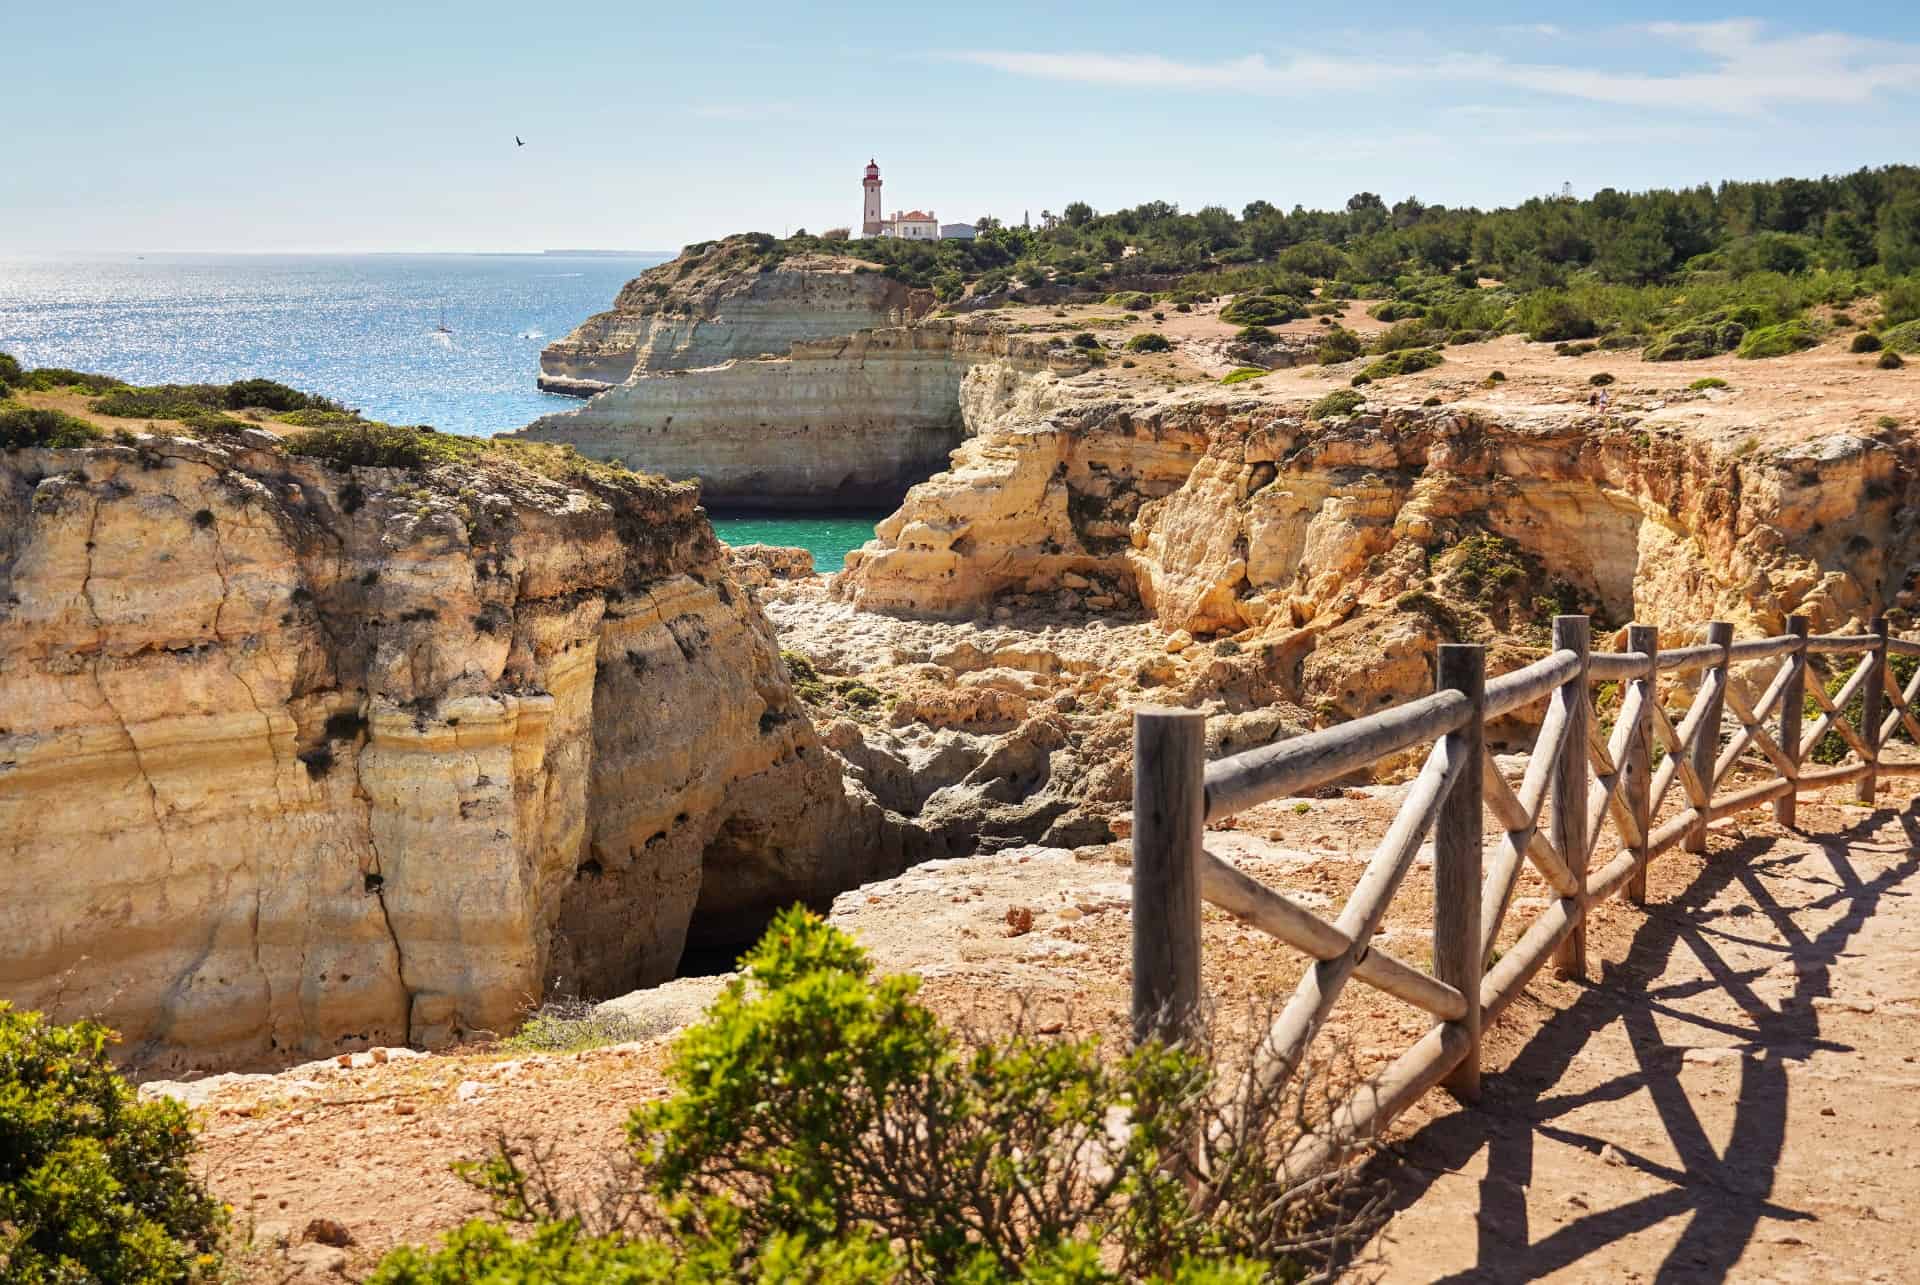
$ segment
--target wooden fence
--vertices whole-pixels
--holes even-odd
[[[1920,693],[1920,670],[1902,692],[1888,663],[1891,654],[1920,655],[1920,643],[1889,637],[1882,618],[1863,636],[1809,636],[1806,618],[1793,617],[1784,636],[1734,643],[1730,624],[1710,623],[1705,644],[1661,652],[1654,627],[1630,625],[1624,652],[1592,652],[1586,616],[1555,619],[1549,656],[1488,681],[1480,646],[1441,646],[1433,694],[1346,724],[1206,763],[1202,713],[1175,709],[1139,710],[1135,718],[1132,1008],[1135,1038],[1180,1038],[1200,1008],[1202,900],[1278,938],[1312,961],[1257,1050],[1252,1074],[1269,1087],[1292,1076],[1348,983],[1356,978],[1432,1016],[1431,1028],[1295,1147],[1287,1168],[1304,1176],[1350,1153],[1436,1084],[1470,1101],[1479,1091],[1480,1035],[1551,957],[1562,976],[1585,974],[1587,908],[1623,890],[1637,903],[1645,896],[1648,863],[1675,844],[1702,853],[1709,822],[1769,803],[1781,824],[1793,825],[1798,790],[1852,781],[1867,802],[1881,774],[1920,775],[1920,763],[1883,760],[1879,748],[1900,724],[1920,743],[1920,725],[1909,705]],[[1430,742],[1432,747],[1340,914],[1329,920],[1205,850],[1204,826],[1262,802],[1304,792]],[[1430,831],[1434,838],[1431,971],[1376,948],[1372,939]],[[1548,702],[1518,789],[1504,779],[1486,747],[1485,724],[1544,700]],[[1487,968],[1525,862],[1530,862],[1556,895]],[[1702,673],[1689,707],[1676,725],[1658,696],[1662,678]],[[1864,656],[1838,693],[1829,696],[1813,657],[1831,654]],[[1595,722],[1590,686],[1618,682],[1621,701],[1609,736]],[[1846,742],[1849,761],[1828,768],[1802,766],[1830,731]],[[1779,661],[1760,698],[1749,703],[1731,672]],[[1595,870],[1590,866],[1609,820],[1618,834],[1620,852]],[[1764,768],[1766,779],[1717,794],[1735,766]],[[1654,823],[1676,781],[1686,805],[1664,822]],[[1823,712],[1803,735],[1804,696]],[[1842,714],[1860,696],[1858,727]]]

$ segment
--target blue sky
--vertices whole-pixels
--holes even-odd
[[[932,208],[945,220],[1018,216],[1083,198],[1101,209],[1143,201],[1336,205],[1358,189],[1449,204],[1501,205],[1572,182],[1577,192],[1828,172],[1920,158],[1920,4],[1569,7],[1530,5],[1037,4],[835,5],[367,4],[263,5],[22,3],[9,11],[0,95],[0,252],[666,248],[736,230],[820,229],[858,219],[860,171],[871,154],[883,165],[888,206]]]

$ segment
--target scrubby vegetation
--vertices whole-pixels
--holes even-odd
[[[382,1285],[444,1285],[480,1281],[994,1282],[1102,1283],[1153,1277],[1200,1285],[1300,1279],[1373,1224],[1375,1205],[1347,1179],[1288,1188],[1277,1163],[1297,1135],[1299,1098],[1245,1089],[1202,1048],[1146,1047],[1106,1057],[1095,1041],[1012,1032],[995,1040],[962,1038],[916,1000],[917,978],[873,978],[860,947],[807,911],[783,913],[702,1022],[680,1038],[669,1066],[673,1095],[635,1110],[629,1121],[630,1152],[606,1196],[583,1207],[549,1182],[539,1157],[505,1147],[464,1172],[493,1199],[498,1221],[470,1223],[434,1251],[405,1249],[388,1256],[372,1279]],[[1236,1129],[1219,1129],[1231,1102]]]
[[[1133,336],[1123,345],[1128,352],[1165,352],[1171,350],[1172,344],[1162,335],[1156,332],[1149,331]]]
[[[1334,416],[1351,415],[1366,402],[1363,394],[1350,390],[1337,390],[1318,399],[1309,410],[1309,419],[1319,420]]]
[[[1235,212],[1215,205],[1189,211],[1159,200],[1102,214],[1082,201],[1032,227],[1003,227],[985,219],[977,240],[932,242],[753,238],[744,253],[774,264],[793,253],[854,253],[871,258],[883,272],[951,300],[1064,288],[1140,311],[1143,297],[1179,305],[1221,295],[1235,296],[1221,315],[1232,324],[1269,326],[1308,315],[1327,315],[1336,300],[1366,298],[1370,314],[1383,321],[1425,323],[1424,347],[1497,333],[1521,333],[1534,341],[1646,350],[1652,359],[1680,360],[1737,351],[1750,332],[1808,317],[1810,309],[1880,295],[1882,330],[1920,318],[1920,167],[1898,165],[1834,176],[1627,193],[1607,188],[1584,200],[1537,198],[1506,209],[1454,208],[1360,192],[1336,210],[1284,209],[1260,199]],[[1783,332],[1747,346],[1754,357],[1795,351],[1802,336]]]
[[[186,1109],[169,1098],[143,1103],[108,1061],[110,1032],[87,1021],[62,1027],[0,1001],[0,1277],[18,1282],[187,1282],[217,1280],[224,1211],[194,1176],[192,1123]]]
[[[19,406],[0,405],[0,449],[82,447],[96,442],[103,435],[92,424],[59,410]]]
[[[1247,367],[1235,368],[1222,378],[1220,383],[1228,385],[1240,383],[1259,378],[1269,373],[1266,369]]]

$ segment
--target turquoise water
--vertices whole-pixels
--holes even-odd
[[[861,514],[741,516],[713,518],[713,526],[720,539],[731,545],[762,544],[805,547],[813,553],[816,571],[826,575],[842,569],[846,553],[873,538],[875,523],[887,516],[883,511]]]
[[[0,347],[32,366],[58,366],[111,374],[137,383],[218,382],[261,376],[334,398],[375,418],[475,436],[518,427],[543,414],[578,407],[578,401],[540,393],[535,386],[540,348],[588,316],[608,308],[624,283],[666,256],[474,255],[152,255],[0,262]],[[443,312],[450,335],[435,330]]]

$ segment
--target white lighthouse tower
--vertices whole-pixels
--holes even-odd
[[[882,182],[877,164],[871,158],[863,177],[864,203],[862,229],[863,235],[870,237],[880,234],[884,225],[882,211],[881,186]]]

